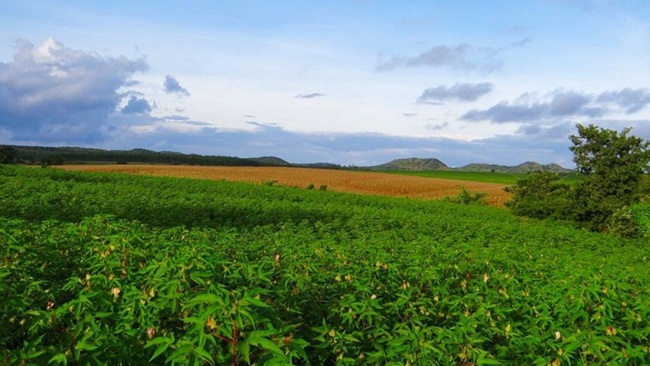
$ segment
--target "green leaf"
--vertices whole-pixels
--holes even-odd
[[[159,356],[169,347],[170,343],[166,343],[160,345],[153,354],[149,361],[151,361],[158,357]],[[152,344],[150,343],[151,344],[147,344],[147,348],[148,347]],[[160,338],[163,339],[164,341],[164,338]]]
[[[252,305],[259,307],[268,308],[269,306],[269,305],[260,300],[253,297],[248,297],[248,296],[243,299],[243,300],[251,304]]]
[[[502,365],[502,363],[495,359],[489,358],[480,358],[476,360],[476,365]]]
[[[249,343],[253,345],[257,345],[266,350],[278,355],[284,355],[283,351],[273,342],[265,338],[255,338],[250,340]]]
[[[176,360],[180,358],[183,358],[192,353],[193,347],[192,345],[187,345],[187,344],[182,346],[177,349],[167,358],[167,362],[175,361]]]
[[[51,364],[59,365],[64,364],[62,365],[67,365],[68,361],[67,356],[63,353],[59,353],[54,356],[48,361],[48,365]]]
[[[186,306],[189,307],[199,304],[224,304],[224,299],[214,294],[206,293],[203,294],[200,294],[187,301]]]

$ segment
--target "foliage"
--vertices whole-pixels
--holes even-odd
[[[608,232],[625,237],[638,237],[643,233],[639,218],[636,218],[630,206],[624,206],[613,212],[609,219],[606,227]]]
[[[566,213],[569,203],[569,194],[570,186],[561,182],[559,175],[548,172],[539,171],[537,172],[529,173],[523,178],[519,179],[516,185],[504,188],[506,191],[512,194],[512,199],[505,204],[517,215],[535,218],[545,218],[549,217],[562,218],[566,217]]]
[[[638,228],[641,236],[650,237],[650,204],[646,203],[631,205],[630,209],[631,213],[634,218],[635,222],[638,224]]]
[[[44,162],[50,165],[59,165],[64,162],[109,162],[113,163],[117,162],[122,164],[138,162],[143,163],[171,164],[237,166],[274,166],[289,165],[285,161],[275,158],[241,158],[225,156],[208,156],[193,154],[185,154],[173,152],[159,152],[143,149],[121,150],[109,150],[75,147],[51,147],[29,146],[10,146],[16,153],[15,158],[22,162],[31,164]]]
[[[576,187],[572,201],[572,207],[578,221],[586,223],[591,229],[598,230],[603,228],[612,214],[623,207],[628,206],[638,201],[640,185],[644,175],[644,171],[648,171],[650,159],[650,142],[635,136],[627,136],[631,129],[627,128],[620,132],[600,128],[593,125],[585,126],[577,125],[578,135],[573,135],[569,137],[573,145],[570,149],[574,154],[574,161],[583,178]]]
[[[519,180],[514,186],[506,187],[507,191],[513,193],[512,200],[507,204],[516,214],[536,218],[568,218],[594,231],[607,231],[625,236],[638,236],[638,224],[630,211],[630,206],[639,202],[649,192],[646,172],[650,161],[650,142],[634,136],[628,136],[630,129],[625,129],[620,133],[591,125],[587,126],[577,125],[578,135],[569,136],[573,144],[570,148],[573,152],[580,178],[574,185],[560,184],[558,176],[548,173],[535,173]]]
[[[387,173],[412,176],[420,176],[424,177],[457,180],[481,182],[486,183],[494,183],[514,185],[519,179],[524,178],[527,173],[513,173],[491,172],[489,171],[481,172],[450,170],[442,170],[438,171],[391,171]],[[569,174],[558,174],[563,182],[572,184],[578,181],[577,175],[573,173]]]
[[[0,164],[11,164],[15,163],[17,156],[17,151],[14,147],[4,145],[0,145]]]
[[[0,364],[292,365],[378,365],[431,364],[448,365],[649,364],[650,274],[647,270],[649,254],[646,239],[625,239],[520,219],[503,210],[480,206],[353,195],[276,186],[110,174],[92,174],[8,166],[0,170],[0,294]]]
[[[452,198],[448,197],[447,200],[451,202],[468,205],[471,204],[484,204],[487,194],[483,192],[478,192],[472,193],[467,189],[465,187],[461,187],[461,191],[458,196]]]

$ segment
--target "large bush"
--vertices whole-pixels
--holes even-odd
[[[558,175],[550,172],[537,171],[528,174],[517,182],[514,186],[506,187],[506,191],[513,194],[513,199],[505,204],[517,215],[535,218],[545,218],[549,217],[562,218],[566,217],[569,204],[569,197],[570,187],[566,184],[561,183]]]

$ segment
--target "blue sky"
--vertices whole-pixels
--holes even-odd
[[[453,167],[475,162],[515,165],[529,160],[572,167],[568,137],[579,123],[618,129],[632,127],[632,133],[650,140],[650,4],[647,0],[399,1],[354,0],[321,2],[303,1],[115,1],[111,2],[0,0],[0,143],[58,146],[83,146],[116,149],[142,148],[204,154],[249,157],[274,155],[294,163],[328,162],[346,165],[372,165],[403,157],[436,157]]]

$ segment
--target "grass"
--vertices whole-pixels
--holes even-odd
[[[471,181],[484,183],[507,184],[515,184],[519,178],[523,176],[523,174],[519,174],[492,172],[477,172],[457,171],[451,170],[449,171],[383,171],[386,173],[400,175],[423,177],[454,180]],[[574,183],[578,181],[578,176],[574,174],[562,174],[562,180],[567,183]]]

